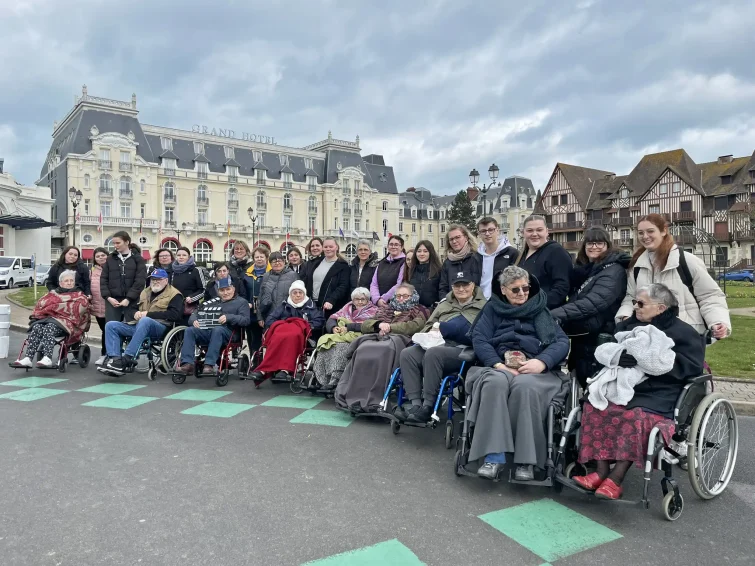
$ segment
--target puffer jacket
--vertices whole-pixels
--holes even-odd
[[[46,284],[47,289],[51,291],[59,287],[59,276],[66,270],[76,271],[75,284],[84,294],[88,296],[92,295],[90,277],[90,269],[83,261],[79,261],[74,265],[62,265],[57,262],[50,267]]]
[[[260,290],[258,302],[258,308],[261,320],[265,320],[275,307],[283,302],[288,297],[291,284],[298,280],[298,276],[293,270],[288,267],[284,267],[280,272],[270,271],[264,276]]]
[[[114,251],[109,255],[104,265],[100,280],[101,296],[106,300],[111,297],[117,300],[129,299],[130,307],[136,305],[141,293],[145,289],[146,283],[147,269],[145,261],[138,246],[131,244],[130,249],[131,255],[122,262],[118,252]]]
[[[369,289],[373,278],[374,272],[379,262],[377,252],[372,252],[362,268],[361,274],[359,270],[360,260],[358,256],[353,259],[350,264],[350,278],[349,293],[358,287],[363,287]]]
[[[731,323],[725,295],[707,271],[702,260],[693,254],[685,253],[685,259],[692,278],[694,297],[682,280],[678,272],[680,251],[675,245],[670,252],[664,269],[653,271],[647,250],[640,255],[635,265],[629,272],[626,295],[615,317],[618,321],[633,314],[632,300],[636,299],[637,289],[652,283],[663,283],[675,294],[679,303],[679,318],[690,325],[701,335],[711,326],[721,322],[731,334]],[[639,268],[637,280],[634,279],[634,267]]]
[[[310,298],[301,308],[295,307],[287,301],[282,302],[265,320],[265,327],[268,328],[275,322],[291,318],[301,318],[307,320],[313,330],[317,330],[323,327],[325,321],[321,308],[320,310]]]
[[[551,310],[552,316],[558,320],[567,335],[588,334],[604,332],[613,334],[615,324],[613,315],[618,309],[626,294],[627,282],[627,267],[630,261],[629,255],[622,252],[613,252],[598,262],[575,268],[572,278],[572,287],[569,293],[570,301],[560,307]]]
[[[481,282],[482,272],[482,257],[476,252],[472,252],[462,260],[458,261],[453,261],[447,258],[442,265],[441,276],[439,286],[439,295],[442,297],[447,295],[451,290],[451,283],[458,272],[464,272],[467,276],[471,276],[474,283],[479,286]]]
[[[417,264],[413,269],[409,283],[415,287],[419,295],[419,301],[421,305],[430,308],[440,300],[439,288],[440,276],[440,270],[432,277],[430,277],[430,262],[422,264]]]

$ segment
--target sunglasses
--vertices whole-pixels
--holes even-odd
[[[632,300],[632,302],[633,306],[637,306],[641,309],[645,307],[645,306],[649,306],[657,303],[646,302],[641,300]]]
[[[529,293],[530,289],[530,285],[524,285],[520,287],[508,288],[513,294],[520,294],[520,292],[524,293],[525,294]]]

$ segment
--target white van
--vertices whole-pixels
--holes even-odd
[[[34,285],[33,272],[31,265],[31,258],[14,256],[0,256],[0,287],[4,287],[11,288],[15,286],[30,286]]]

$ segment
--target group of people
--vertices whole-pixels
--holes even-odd
[[[466,226],[452,225],[446,235],[447,256],[442,262],[432,243],[424,240],[407,252],[402,237],[390,236],[385,257],[380,258],[369,241],[359,241],[354,260],[346,262],[334,238],[313,238],[306,247],[306,258],[294,247],[285,254],[235,241],[230,261],[215,265],[214,280],[207,282],[187,249],[157,251],[149,271],[125,231],[113,235],[114,252],[95,249],[93,270],[81,269],[77,248],[67,248],[50,275],[51,294],[61,297],[76,291],[91,301],[91,310],[105,335],[102,364],[113,371],[125,371],[144,337],[159,339],[173,323],[187,326],[177,371],[193,373],[195,344],[208,344],[202,373],[214,373],[220,349],[234,332],[244,333],[251,353],[264,349],[249,377],[259,383],[269,376],[291,377],[308,340],[314,345],[314,387],[334,396],[336,404],[354,413],[377,411],[392,371],[400,366],[407,400],[394,413],[398,421],[424,423],[430,419],[444,376],[460,370],[459,347],[472,347],[478,362],[466,373],[465,388],[469,396],[465,416],[474,431],[469,460],[480,460],[478,475],[494,479],[509,458],[515,466],[515,478],[526,482],[544,465],[546,446],[545,418],[550,401],[569,384],[562,363],[589,393],[583,419],[580,462],[597,462],[596,471],[574,480],[604,498],[620,498],[622,481],[632,462],[643,461],[649,429],[660,425],[669,441],[673,435],[673,406],[687,379],[704,372],[705,336],[721,340],[732,332],[725,297],[699,258],[678,248],[663,216],[651,214],[641,218],[637,226],[639,246],[632,257],[614,248],[608,232],[597,227],[587,229],[575,262],[559,243],[550,240],[545,218],[534,215],[522,222],[524,246],[521,252],[511,245],[493,218],[483,218],[477,223],[478,244]],[[27,356],[17,363],[27,366],[40,344],[46,354],[50,337],[83,328],[44,323],[51,317],[44,297],[35,312]],[[606,394],[606,381],[630,378],[634,394],[620,399]],[[221,307],[219,325],[209,330],[198,323],[198,308]],[[604,354],[604,342],[619,342],[613,358]],[[650,340],[652,346],[639,351],[631,340]],[[121,354],[121,341],[131,337],[130,345]],[[654,351],[653,361],[642,351]]]

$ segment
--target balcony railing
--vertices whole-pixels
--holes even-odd
[[[292,189],[293,187],[293,183],[290,181],[284,181],[283,184],[283,188],[286,189]]]
[[[208,173],[204,171],[198,171],[197,174],[197,178],[200,179],[207,179],[208,177]]]
[[[611,221],[611,224],[615,226],[632,226],[634,225],[634,221],[632,217],[619,217]]]
[[[356,216],[362,216],[362,209],[360,208],[354,208],[353,210],[353,214]]]
[[[256,206],[257,210],[262,211],[266,211],[267,209],[267,203],[265,202],[260,202],[258,201]]]
[[[238,181],[238,177],[237,175],[229,174],[228,177],[228,182],[231,183],[237,183]]]
[[[696,213],[693,211],[681,211],[679,212],[674,212],[672,216],[674,222],[696,222]]]
[[[167,203],[174,203],[176,202],[176,198],[175,193],[171,192],[166,192],[164,195],[164,202]]]
[[[121,189],[119,192],[119,197],[122,199],[133,199],[133,191],[129,189],[123,190],[125,189]]]
[[[608,219],[604,220],[605,219],[588,219],[585,223],[586,228],[587,227],[602,227],[603,225],[608,223],[609,221]]]
[[[121,217],[103,216],[103,225],[112,226],[139,227],[140,221],[141,220],[143,228],[158,228],[159,220],[152,218],[143,218],[145,219],[135,218]],[[86,216],[82,216],[78,223],[82,225],[99,225],[99,216],[94,216],[88,215]]]
[[[227,203],[229,210],[238,210],[239,206],[239,200],[234,198],[235,199],[228,199]]]
[[[197,196],[197,205],[206,207],[209,206],[209,198],[205,196]]]
[[[584,225],[582,221],[568,221],[566,222],[553,223],[548,227],[554,231],[563,230],[575,230],[582,229]]]
[[[563,247],[568,250],[575,250],[579,249],[581,245],[581,241],[568,241],[563,243]]]
[[[133,168],[132,164],[128,162],[120,162],[119,165],[119,171],[124,172],[132,172]]]
[[[264,178],[257,177],[256,180],[256,184],[260,186],[265,186],[266,184],[266,179]]]
[[[167,228],[176,228],[177,224],[176,221],[172,220],[166,220],[164,223],[164,227]]]
[[[285,211],[289,212],[293,211],[293,205],[291,204],[284,204],[283,209]]]
[[[729,260],[727,259],[717,259],[712,261],[712,266],[715,267],[729,267]]]
[[[109,160],[98,160],[98,168],[100,169],[107,170],[111,170],[112,168],[112,162]]]
[[[730,241],[748,241],[755,240],[755,232],[746,230],[739,230],[730,233]]]
[[[682,245],[694,245],[696,242],[696,236],[692,233],[682,233],[674,236],[676,243]],[[727,234],[728,237],[728,233]]]
[[[176,172],[175,168],[164,168],[164,174],[165,176],[174,177],[176,173]]]
[[[349,208],[344,207],[342,212],[346,215],[347,214],[351,214],[351,209]]]
[[[104,187],[100,186],[99,189],[99,193],[100,197],[112,198],[113,194],[113,189],[110,187]]]
[[[308,184],[308,190],[311,192],[316,192],[316,185],[314,184]]]
[[[308,214],[317,214],[318,209],[317,206],[313,206],[315,207],[310,206],[309,208],[308,206]]]
[[[633,240],[632,238],[620,239],[622,238],[618,239],[614,239],[613,242],[614,246],[620,247],[623,248],[633,248],[634,244]]]

